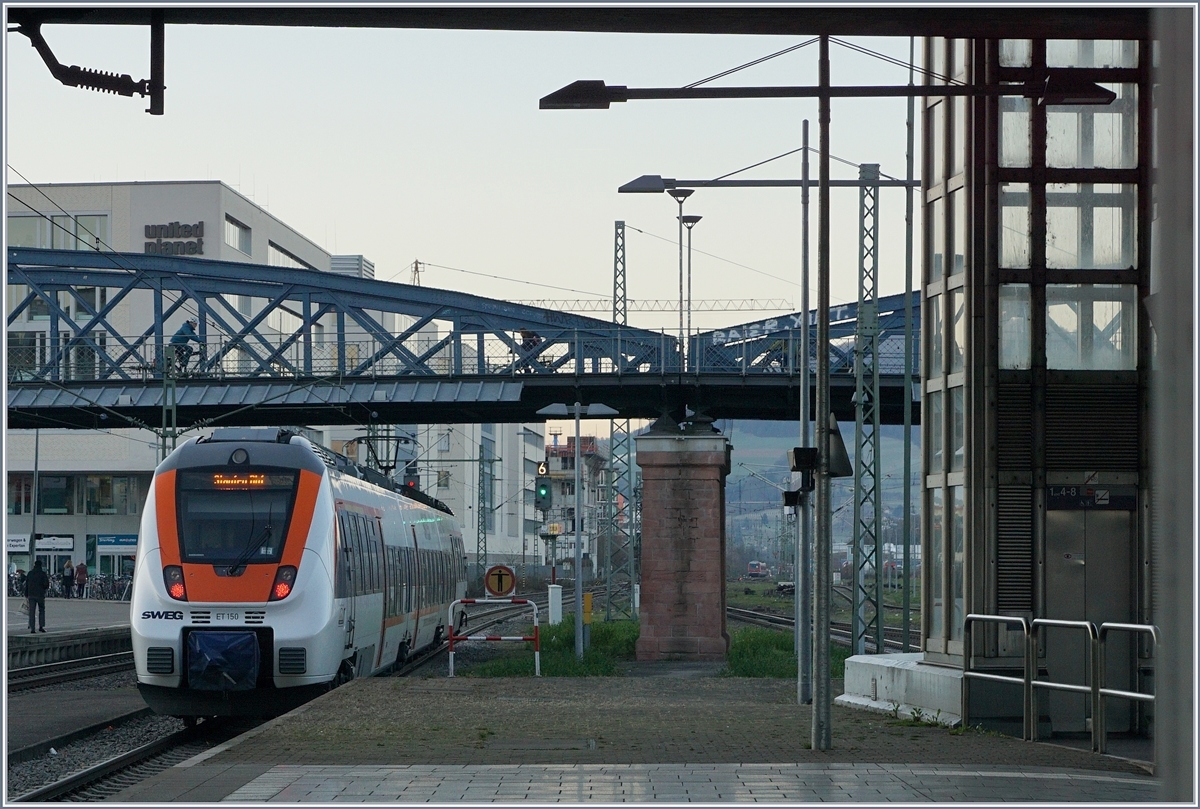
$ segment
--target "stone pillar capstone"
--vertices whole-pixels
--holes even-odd
[[[697,421],[684,432],[666,418],[667,424],[636,438],[636,460],[641,469],[643,482],[641,555],[640,634],[635,651],[638,661],[665,660],[724,661],[730,645],[726,626],[725,569],[725,480],[730,470],[730,444],[727,438],[711,429],[710,422]]]

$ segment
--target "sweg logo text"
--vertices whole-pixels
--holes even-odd
[[[183,611],[144,611],[141,617],[144,619],[156,619],[183,620]]]

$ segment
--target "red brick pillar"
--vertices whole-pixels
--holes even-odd
[[[636,457],[643,481],[641,557],[640,631],[637,647],[637,660],[680,660],[723,661],[729,649],[725,610],[725,480],[730,470],[728,438],[707,430],[701,434],[651,432],[636,439]]]

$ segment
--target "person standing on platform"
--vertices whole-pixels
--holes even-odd
[[[88,571],[85,563],[80,563],[75,568],[75,579],[74,583],[76,588],[76,598],[83,598],[88,576]]]
[[[64,565],[62,573],[62,585],[64,598],[70,599],[74,588],[75,578],[75,570],[72,562],[69,558]]]
[[[29,612],[29,626],[31,634],[35,632],[35,610],[38,616],[38,631],[45,633],[45,597],[50,585],[49,576],[43,568],[41,560],[39,559],[34,562],[34,567],[26,577],[25,590]]]

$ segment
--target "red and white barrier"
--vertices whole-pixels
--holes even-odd
[[[540,676],[540,636],[537,604],[527,599],[511,598],[509,599],[458,599],[451,603],[448,612],[447,630],[449,657],[448,677],[454,677],[454,648],[456,641],[511,641],[530,642],[534,643],[535,663],[535,676]],[[454,610],[457,605],[478,604],[485,603],[504,603],[516,605],[529,605],[533,611],[533,634],[529,636],[469,635],[461,636],[454,634]]]

